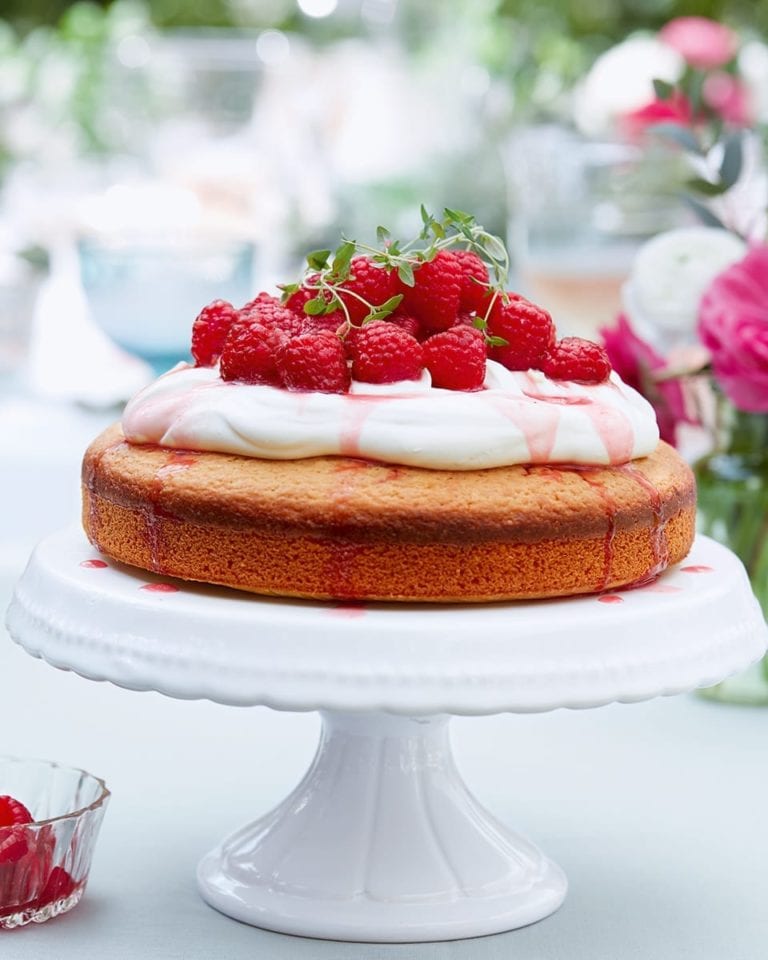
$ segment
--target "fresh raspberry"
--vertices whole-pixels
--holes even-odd
[[[524,370],[535,368],[555,343],[555,329],[550,315],[547,311],[517,294],[508,294],[509,299],[506,304],[500,297],[494,305],[488,321],[488,330],[491,335],[504,338],[509,345],[494,348],[491,354],[493,359],[498,361],[510,370]]]
[[[465,312],[460,312],[454,326],[474,327],[476,317],[474,314]]]
[[[459,260],[462,270],[462,283],[460,297],[460,311],[474,311],[483,315],[489,303],[489,276],[487,268],[483,261],[475,252],[468,250],[456,250],[453,255]]]
[[[397,313],[386,318],[386,321],[398,327],[417,339],[421,337],[421,326],[418,320],[414,317],[407,314],[403,314]]]
[[[266,294],[260,294],[257,298],[244,306],[239,313],[239,320],[254,321],[268,328],[275,327],[281,329],[289,336],[295,336],[302,332],[304,319],[281,303],[277,299]]]
[[[388,383],[419,378],[424,367],[422,346],[415,337],[391,323],[384,321],[367,324],[357,332],[348,347],[352,362],[352,377],[358,381],[370,383]]]
[[[5,827],[28,824],[34,821],[28,809],[19,801],[9,795],[4,795],[0,797],[0,828]]]
[[[319,274],[314,273],[307,276],[305,284],[303,284],[293,293],[289,295],[284,304],[284,306],[303,318],[307,316],[305,306],[308,301],[317,298],[320,294],[326,303],[330,303],[332,296],[329,291],[325,290],[321,291],[307,286],[306,284],[316,284],[319,279]]]
[[[433,386],[462,391],[473,391],[481,389],[485,380],[487,351],[485,339],[480,330],[466,326],[456,326],[448,330],[434,335],[423,343],[425,364],[431,375]]]
[[[452,251],[439,251],[433,260],[414,266],[415,285],[411,288],[399,281],[398,292],[403,293],[402,309],[404,313],[412,314],[427,328],[434,331],[447,329],[454,325],[458,314],[463,277],[462,264]]]
[[[283,306],[280,299],[264,291],[262,291],[241,307],[239,312],[241,316],[262,305],[269,304],[275,304]]]
[[[261,383],[280,385],[280,378],[276,363],[278,351],[288,339],[287,334],[277,327],[268,327],[256,321],[243,320],[233,326],[225,342],[221,358],[220,371],[222,379],[229,381],[242,381],[248,383]]]
[[[393,272],[377,265],[367,257],[359,256],[351,260],[349,278],[338,286],[338,295],[343,302],[353,324],[360,324],[370,311],[368,306],[357,298],[359,297],[372,306],[379,306],[398,293],[396,276]]]
[[[329,332],[335,334],[345,322],[345,315],[339,310],[335,310],[328,314],[310,315],[305,315],[301,323],[301,333],[317,333],[323,331]]]
[[[213,366],[221,355],[225,340],[230,328],[238,316],[238,312],[229,302],[221,300],[215,300],[202,309],[193,323],[191,351],[196,366]]]
[[[601,383],[607,381],[612,368],[606,351],[595,342],[577,337],[567,337],[557,342],[540,365],[540,369],[550,378],[556,380],[570,380],[588,383]]]
[[[28,839],[25,832],[21,826],[15,827],[0,827],[0,866],[10,864],[16,863],[27,855],[29,848]],[[1,902],[0,906],[4,906]]]
[[[303,334],[285,343],[278,353],[277,365],[284,384],[291,391],[315,391],[327,393],[344,393],[349,389],[350,375],[343,345],[340,339],[334,334],[327,331]]]
[[[62,867],[54,866],[50,873],[43,889],[35,903],[37,909],[69,896],[74,892],[77,884],[71,875]]]
[[[299,289],[289,295],[285,301],[284,306],[292,311],[302,317],[306,315],[304,311],[304,305],[310,300],[316,297],[318,291],[310,289],[302,285]],[[313,278],[311,276],[308,281],[313,282]]]

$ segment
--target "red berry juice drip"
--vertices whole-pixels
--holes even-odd
[[[100,569],[107,568],[108,564],[104,561],[99,559],[86,559],[88,560],[81,561],[79,565],[81,567],[89,569]]]
[[[681,572],[696,574],[706,573],[713,572],[713,568],[709,566],[705,565],[689,565],[680,568]]]
[[[651,567],[641,581],[648,582],[656,578],[667,567],[669,559],[669,546],[666,531],[666,524],[663,518],[663,513],[661,495],[653,483],[637,468],[630,463],[626,463],[619,466],[619,470],[639,485],[648,496],[654,520],[651,535],[651,543],[653,563]]]
[[[140,589],[148,592],[163,593],[174,593],[179,591],[179,587],[175,585],[167,583],[149,583],[141,586]]]
[[[605,405],[593,404],[585,408],[606,450],[611,465],[625,464],[631,459],[634,447],[634,430],[630,421],[621,410]]]
[[[368,418],[378,406],[379,400],[369,397],[351,394],[345,396],[344,416],[341,429],[339,452],[342,456],[353,457],[360,457],[360,438],[364,424]]]
[[[372,466],[368,461],[361,459],[339,460],[335,469],[338,480],[333,495],[333,507],[332,516],[339,526],[337,536],[323,542],[331,548],[324,572],[329,592],[333,598],[340,600],[356,600],[359,596],[354,584],[355,563],[364,548],[360,545],[344,538],[343,516],[357,478],[362,471],[366,471]]]
[[[606,589],[611,578],[614,556],[614,543],[616,528],[617,505],[615,500],[606,487],[591,469],[582,467],[576,470],[582,478],[598,495],[602,503],[607,523],[606,531],[603,542],[603,573],[601,581],[596,588],[598,592]]]
[[[160,502],[165,485],[166,477],[187,469],[197,462],[197,456],[185,450],[173,450],[168,453],[168,459],[156,472],[150,484],[148,492],[149,506],[144,510],[146,526],[146,540],[150,557],[150,567],[154,572],[165,573],[161,560],[162,552],[161,531],[158,521],[163,518],[168,518],[172,515],[163,509]]]
[[[529,462],[533,464],[546,463],[550,458],[555,441],[560,418],[560,413],[556,404],[532,404],[527,400],[488,393],[485,398],[493,408],[518,428],[525,438],[529,453]],[[529,399],[545,399],[532,397],[529,394]]]

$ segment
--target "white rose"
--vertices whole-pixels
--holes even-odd
[[[629,278],[622,291],[624,309],[638,335],[649,342],[663,354],[698,343],[697,330],[699,306],[702,295],[716,276],[745,255],[747,246],[741,239],[726,230],[701,226],[671,230],[658,235],[644,244],[635,257]]]

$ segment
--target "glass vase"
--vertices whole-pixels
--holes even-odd
[[[698,487],[699,530],[726,545],[738,555],[746,567],[754,591],[768,617],[768,415],[746,413],[732,409],[728,413],[724,433],[726,441],[721,448],[699,461],[695,468]],[[726,702],[768,706],[768,655],[745,672],[701,692],[706,698]]]

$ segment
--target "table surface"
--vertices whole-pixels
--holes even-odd
[[[149,693],[133,693],[60,672],[32,659],[0,634],[0,752],[49,758],[82,766],[106,779],[113,792],[84,902],[70,914],[45,925],[0,934],[2,960],[130,960],[267,957],[271,960],[485,960],[759,960],[768,944],[768,843],[766,742],[768,710],[710,704],[690,696],[583,711],[453,720],[453,737],[458,765],[474,793],[501,819],[536,842],[567,871],[570,893],[559,913],[527,929],[477,940],[416,946],[357,945],[303,940],[248,928],[214,912],[198,897],[193,876],[197,860],[225,834],[268,810],[294,787],[314,754],[318,729],[317,716],[174,701]],[[96,419],[58,413],[69,439],[30,458],[13,442],[0,453],[0,490],[6,502],[30,503],[39,489],[36,510],[4,517],[0,530],[0,605],[4,611],[29,542],[72,519],[76,511],[79,432],[95,434]],[[35,446],[34,424],[43,422],[33,407],[4,412],[0,404],[0,429],[13,424]]]

